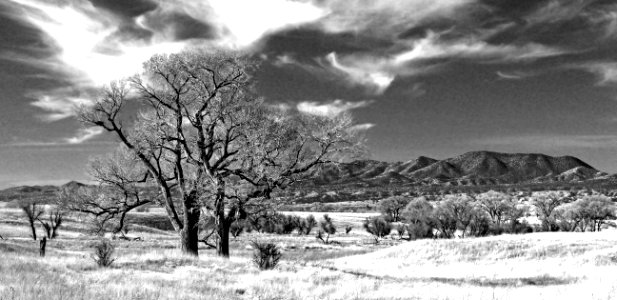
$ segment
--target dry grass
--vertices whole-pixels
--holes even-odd
[[[355,230],[349,235],[337,235],[333,238],[343,241],[340,245],[322,245],[312,236],[281,236],[255,233],[232,240],[232,258],[228,260],[217,258],[212,250],[202,249],[199,260],[178,254],[175,234],[134,226],[131,234],[145,239],[138,242],[116,241],[118,260],[108,269],[97,268],[91,258],[91,247],[96,240],[80,231],[85,225],[76,218],[71,218],[59,239],[50,241],[47,258],[38,258],[37,242],[28,239],[29,234],[26,226],[10,225],[4,221],[17,221],[11,218],[0,218],[0,232],[8,239],[0,242],[0,300],[28,299],[521,299],[617,299],[617,236],[614,231],[597,233],[548,233],[504,236],[459,240],[425,240],[410,242],[388,241],[395,246],[373,245],[368,243],[359,223],[367,216],[331,213],[332,218],[340,224],[353,224]],[[273,242],[282,247],[283,258],[277,270],[260,272],[250,261],[251,249],[247,247],[250,240]]]

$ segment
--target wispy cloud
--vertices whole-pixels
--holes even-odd
[[[359,124],[351,126],[348,130],[352,131],[353,132],[357,132],[366,131],[376,126],[375,124],[371,123],[365,123],[363,124]]]
[[[391,0],[374,1],[353,0],[312,0],[315,4],[326,9],[331,12],[320,21],[320,25],[325,31],[334,33],[347,32],[368,34],[381,37],[389,37],[396,36],[414,26],[421,24],[426,21],[441,18],[456,18],[456,12],[461,9],[476,2],[475,0]]]
[[[526,78],[532,76],[534,76],[534,74],[528,72],[518,71],[500,71],[496,72],[496,74],[499,78],[507,80],[518,80]]]
[[[44,110],[50,112],[39,116],[43,121],[50,122],[61,120],[75,115],[76,109],[78,106],[91,104],[92,102],[87,99],[73,97],[60,95],[56,96],[48,95],[39,95],[37,100],[31,104]]]
[[[608,85],[617,84],[617,62],[590,62],[571,66],[572,68],[581,69],[585,70],[594,74],[598,76],[599,80],[597,84],[603,86]]]
[[[374,102],[370,100],[358,101],[354,102],[337,99],[331,102],[322,103],[318,102],[309,101],[303,102],[298,103],[296,107],[298,111],[309,114],[329,116],[332,115],[338,115],[344,112],[359,108],[365,107]]]
[[[104,132],[102,128],[96,127],[87,127],[89,128],[84,128],[80,129],[76,136],[64,139],[69,144],[80,144],[97,136],[103,133]]]
[[[425,38],[416,40],[412,43],[411,49],[398,54],[394,58],[394,62],[398,64],[413,61],[448,57],[471,58],[487,61],[495,60],[500,61],[515,61],[528,60],[559,55],[565,51],[535,43],[530,43],[519,45],[502,44],[496,45],[480,40],[472,36],[464,39],[444,40],[440,39],[441,34],[430,32]]]
[[[380,70],[380,64],[372,64],[364,59],[360,59],[356,60],[352,59],[348,59],[349,64],[345,65],[338,60],[335,53],[331,53],[326,56],[326,61],[333,71],[342,75],[350,84],[365,86],[370,89],[376,94],[380,94],[385,91],[395,78],[396,76],[384,70]]]

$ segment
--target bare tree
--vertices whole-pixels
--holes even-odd
[[[554,213],[556,208],[562,204],[566,203],[568,199],[567,197],[559,193],[555,192],[551,192],[547,194],[535,197],[531,204],[535,207],[536,215],[537,213],[538,217],[542,222],[542,228],[546,231],[550,231],[555,222],[554,221]]]
[[[229,257],[229,230],[232,222],[245,216],[248,209],[270,199],[273,191],[283,189],[299,180],[313,168],[334,161],[358,148],[357,131],[352,130],[352,119],[346,114],[322,116],[304,114],[265,105],[252,93],[250,71],[255,66],[246,59],[223,53],[186,52],[169,56],[157,55],[144,64],[144,74],[110,86],[93,106],[81,109],[80,116],[85,124],[100,127],[114,134],[121,143],[121,152],[126,160],[133,161],[143,175],[144,184],[157,187],[158,193],[155,201],[164,207],[172,225],[179,234],[182,252],[198,255],[199,225],[202,208],[215,217],[218,239],[217,252],[220,256]],[[129,127],[124,124],[129,96],[144,108]],[[97,179],[104,184],[111,184],[108,173],[100,173]],[[117,172],[112,176],[126,177],[124,172]]]
[[[56,206],[56,207],[48,211],[48,217],[46,221],[44,221],[40,218],[36,218],[45,230],[46,235],[48,239],[53,239],[57,237],[58,231],[63,221],[65,213],[61,208]]]
[[[487,212],[491,219],[494,224],[501,226],[502,222],[507,218],[508,214],[511,210],[515,209],[516,205],[511,196],[504,193],[493,191],[489,191],[482,194],[477,195],[476,199],[481,208]]]
[[[393,196],[380,201],[379,206],[380,211],[387,221],[395,222],[399,222],[401,219],[401,214],[404,209],[411,200],[412,199],[402,196]]]
[[[35,223],[44,212],[43,208],[36,203],[34,202],[29,202],[31,203],[24,204],[21,208],[25,215],[28,221],[30,227],[33,240],[37,240],[37,236],[36,232]]]

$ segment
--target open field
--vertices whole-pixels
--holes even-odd
[[[86,234],[86,227],[74,215],[60,233],[60,237],[49,242],[47,257],[39,259],[37,243],[29,239],[29,231],[18,210],[3,208],[0,212],[0,233],[6,240],[0,240],[0,299],[272,299],[573,299],[617,299],[617,234],[614,230],[592,233],[542,233],[448,240],[423,240],[408,242],[389,237],[379,245],[372,244],[373,239],[361,229],[362,214],[330,213],[338,227],[351,224],[355,227],[349,235],[336,233],[333,238],[341,245],[322,245],[313,236],[279,235],[250,233],[231,241],[231,260],[217,258],[213,250],[202,248],[199,259],[181,256],[176,248],[176,234],[142,225],[133,227],[129,235],[143,237],[143,241],[115,241],[117,260],[110,269],[97,268],[90,257],[96,239]],[[273,271],[259,271],[250,260],[252,251],[248,245],[251,240],[273,241],[282,247],[283,257],[279,266]]]

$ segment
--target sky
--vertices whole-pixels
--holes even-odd
[[[85,169],[89,157],[110,152],[117,144],[113,137],[95,128],[83,127],[76,118],[73,107],[95,101],[98,89],[111,81],[139,73],[143,62],[156,53],[176,53],[188,48],[239,50],[259,59],[260,66],[255,75],[257,91],[268,103],[294,106],[307,113],[334,114],[349,111],[365,134],[373,160],[406,161],[422,155],[442,159],[477,150],[573,155],[602,171],[617,173],[617,3],[613,0],[302,0],[2,0],[0,6],[0,188],[28,184],[61,184],[71,180],[89,180]]]

